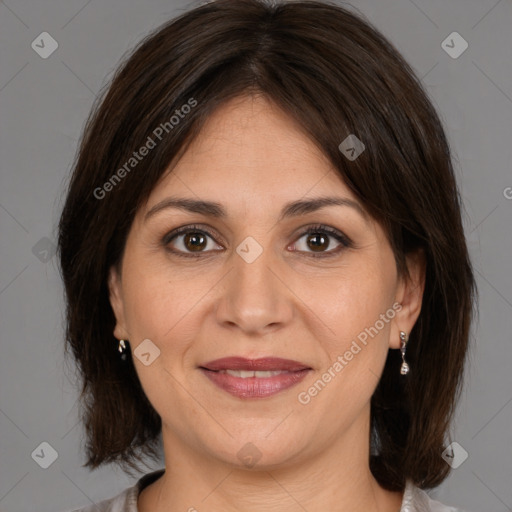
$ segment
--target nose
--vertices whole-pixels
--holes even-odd
[[[247,334],[260,335],[279,329],[289,324],[293,316],[293,294],[286,284],[286,279],[284,273],[285,265],[271,249],[263,247],[261,254],[253,261],[249,258],[245,258],[244,253],[233,252],[230,263],[234,265],[220,284],[222,290],[216,312],[219,323],[232,329],[237,328]],[[250,244],[251,250],[255,250],[255,246]]]

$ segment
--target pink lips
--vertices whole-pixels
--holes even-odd
[[[262,358],[253,360],[240,357],[228,357],[208,362],[199,368],[218,387],[239,398],[262,398],[271,396],[293,386],[302,380],[312,368],[299,362],[287,359],[277,358]],[[256,374],[252,376],[239,372],[271,372],[274,374]],[[235,373],[234,375],[227,372],[228,370]]]

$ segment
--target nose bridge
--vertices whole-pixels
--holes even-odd
[[[291,306],[288,300],[283,283],[275,274],[279,274],[279,260],[272,249],[261,244],[251,237],[247,237],[237,247],[232,256],[232,262],[234,267],[230,273],[224,292],[219,320],[236,324],[243,330],[256,331],[263,329],[270,325],[285,323],[291,316]]]
[[[233,261],[235,265],[236,282],[238,283],[238,287],[242,292],[245,287],[252,288],[259,291],[270,291],[269,289],[272,285],[269,278],[272,274],[268,268],[276,265],[276,259],[271,248],[267,244],[266,248],[251,237],[247,237],[236,249],[236,255],[233,253]]]

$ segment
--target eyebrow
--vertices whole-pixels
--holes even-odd
[[[332,196],[324,196],[315,198],[293,201],[285,204],[280,214],[279,221],[289,218],[307,214],[329,206],[348,206],[354,209],[368,222],[369,218],[367,213],[359,203],[348,198]],[[228,217],[227,213],[221,204],[217,202],[176,197],[168,197],[155,205],[147,212],[144,218],[144,222],[162,210],[172,208],[222,219]]]

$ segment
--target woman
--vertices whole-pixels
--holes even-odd
[[[311,1],[272,4],[254,0],[217,0],[191,10],[149,35],[125,62],[87,122],[59,227],[60,260],[67,300],[67,342],[80,368],[88,468],[115,461],[128,471],[148,456],[156,459],[161,439],[166,468],[144,475],[131,489],[81,511],[255,511],[270,510],[418,512],[458,510],[431,500],[424,490],[438,486],[450,473],[443,454],[450,443],[450,422],[460,391],[476,290],[461,223],[461,204],[443,128],[419,81],[394,47],[365,20],[338,6]]]

